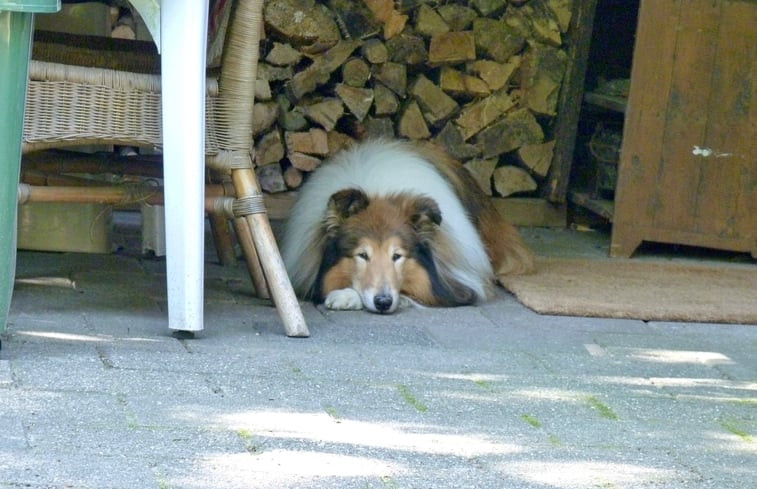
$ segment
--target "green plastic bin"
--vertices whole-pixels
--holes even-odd
[[[54,13],[60,9],[60,0],[0,0],[0,115],[0,188],[0,334],[5,330],[12,293],[15,273],[17,210],[17,192],[19,179],[23,123],[30,53],[33,30],[33,13]]]

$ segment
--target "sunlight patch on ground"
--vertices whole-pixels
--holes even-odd
[[[437,393],[439,397],[444,398],[466,401],[472,403],[496,403],[502,402],[502,396],[499,394],[494,394],[487,390],[481,389],[480,393],[461,391],[444,390]],[[474,410],[476,407],[471,404],[470,410]]]
[[[589,461],[561,462],[533,461],[529,462],[512,462],[501,464],[500,468],[507,473],[533,483],[545,484],[555,488],[622,488],[626,487],[630,488],[639,487],[649,482],[659,482],[668,481],[676,477],[677,473],[672,470],[660,469],[633,464]]]
[[[672,364],[695,364],[710,365],[733,364],[735,362],[727,356],[717,352],[656,349],[636,348],[625,349],[628,357],[642,361]]]
[[[392,450],[401,450],[431,454],[453,455],[467,457],[521,452],[523,448],[517,445],[502,443],[479,434],[452,434],[436,432],[433,427],[358,421],[343,419],[336,420],[326,413],[303,413],[260,411],[253,411],[223,416],[221,422],[232,429],[245,429],[258,436],[289,439],[300,439],[328,443],[343,444]]]
[[[21,336],[28,336],[32,337],[56,340],[69,341],[96,342],[100,342],[109,341],[109,338],[87,335],[54,332],[32,331],[25,331],[16,331],[15,334]]]
[[[456,373],[434,372],[433,373],[427,372],[412,372],[415,374],[428,377],[441,379],[470,381],[478,384],[483,383],[506,382],[510,379],[508,376],[498,374],[476,373]]]
[[[713,445],[713,449],[725,452],[740,452],[757,454],[757,442],[752,434],[744,430],[742,425],[729,421],[721,422],[722,432],[708,432],[707,434],[713,441],[718,443]]]
[[[569,402],[578,404],[583,403],[585,398],[591,394],[589,392],[560,389],[535,388],[531,389],[521,389],[513,391],[508,395],[511,397],[521,398],[531,400],[541,400],[565,402]]]
[[[757,391],[757,382],[739,381],[732,381],[723,379],[707,378],[691,378],[685,377],[675,378],[652,377],[649,379],[655,386],[662,387],[711,387],[729,389],[752,391]]]
[[[632,386],[651,387],[655,387],[648,378],[639,377],[621,376],[599,376],[594,378],[600,382],[604,383],[621,385]]]
[[[757,383],[745,381],[734,381],[716,378],[667,377],[669,378],[655,377],[646,378],[642,377],[608,376],[601,376],[594,378],[600,382],[620,385],[661,388],[666,387],[689,388],[718,388],[749,391],[757,391]],[[676,394],[678,399],[688,398],[719,402],[753,403],[757,404],[753,397],[743,398],[739,397],[691,394],[682,394]]]

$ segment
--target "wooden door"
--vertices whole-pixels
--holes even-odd
[[[643,0],[641,4],[616,196],[611,251],[612,256],[630,256],[642,241],[676,243],[747,252],[757,257],[757,2],[744,0]]]

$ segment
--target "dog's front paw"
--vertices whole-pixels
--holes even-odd
[[[345,288],[332,291],[326,296],[324,303],[328,309],[337,310],[360,310],[364,307],[360,296],[358,292],[351,288]]]
[[[425,309],[426,306],[416,301],[410,297],[405,295],[401,295],[399,299],[399,308],[408,308],[412,307],[416,308]]]

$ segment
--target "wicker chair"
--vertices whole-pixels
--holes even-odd
[[[281,260],[263,203],[263,198],[252,165],[252,136],[253,108],[263,0],[238,0],[234,6],[226,38],[219,80],[208,79],[206,106],[206,166],[229,176],[234,188],[219,193],[235,194],[235,198],[219,195],[217,184],[206,192],[206,210],[226,213],[233,221],[258,294],[265,296],[270,292],[289,336],[308,336],[309,332]],[[23,152],[97,144],[111,144],[160,148],[162,143],[161,110],[161,76],[37,61],[31,62],[24,131]],[[160,202],[161,194],[154,188],[73,186],[68,188],[20,184],[18,202],[93,202],[122,203],[126,201]],[[184,239],[202,240],[202,236],[185,236]],[[179,278],[168,276],[168,282]]]

